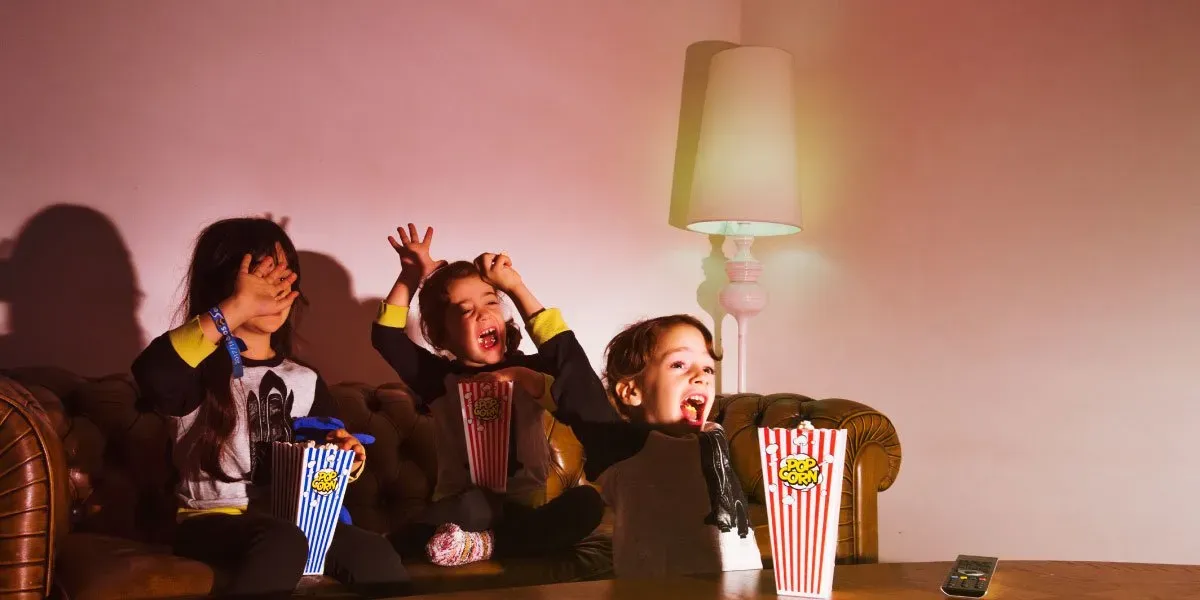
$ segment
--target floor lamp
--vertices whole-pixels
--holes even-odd
[[[792,234],[801,231],[802,219],[797,180],[793,69],[791,54],[776,48],[745,46],[716,53],[711,62],[703,112],[687,228],[698,233],[723,235],[734,242],[737,252],[725,262],[729,282],[720,293],[720,306],[737,321],[738,331],[738,363],[737,392],[746,392],[747,344],[747,322],[767,305],[767,294],[757,282],[763,266],[750,254],[754,237]]]

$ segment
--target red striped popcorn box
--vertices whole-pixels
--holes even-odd
[[[847,434],[846,430],[759,428],[759,435],[767,512],[777,594],[782,595],[827,599],[831,597],[837,545],[837,537]]]
[[[336,529],[355,456],[353,451],[337,449],[331,445],[310,447],[305,443],[275,442],[272,447],[272,512],[277,517],[296,524],[307,537],[309,545],[308,556],[304,571],[304,575],[319,575],[324,573],[324,563]]]
[[[461,403],[469,466],[472,482],[477,486],[502,493],[506,491],[508,478],[509,442],[513,392],[513,381],[498,381],[478,380],[459,382],[458,387]]]

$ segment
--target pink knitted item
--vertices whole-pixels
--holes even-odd
[[[461,529],[457,524],[447,523],[438,527],[435,533],[426,545],[426,553],[432,563],[441,566],[458,566],[489,559],[493,550],[493,535],[491,531],[477,532],[468,532]]]

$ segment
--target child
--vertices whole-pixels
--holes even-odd
[[[588,485],[569,488],[551,502],[543,501],[551,460],[542,421],[546,410],[568,425],[585,420],[601,422],[617,418],[581,347],[556,309],[547,309],[532,295],[506,255],[482,254],[475,263],[434,261],[429,252],[433,229],[428,228],[422,241],[415,226],[397,229],[400,239],[388,238],[401,259],[401,272],[372,329],[373,345],[415,394],[418,404],[432,413],[438,452],[438,472],[433,504],[409,531],[396,535],[398,545],[408,550],[422,545],[431,562],[447,567],[499,556],[533,555],[569,548],[593,531],[603,517],[604,505],[597,491]],[[471,484],[457,383],[476,378],[514,381],[507,491],[502,499]],[[437,356],[413,342],[406,333],[408,304],[417,285],[422,285],[418,300],[424,335],[433,347],[453,357]],[[512,298],[539,351],[532,356],[519,352],[520,328],[504,315],[499,294]],[[565,393],[568,388],[585,388]]]
[[[334,406],[329,390],[316,372],[293,358],[294,303],[300,295],[300,267],[293,244],[280,226],[267,219],[238,218],[214,222],[199,235],[189,269],[185,305],[189,321],[153,340],[131,367],[144,398],[166,417],[173,442],[172,456],[180,477],[176,493],[180,505],[173,552],[228,570],[227,594],[250,597],[289,597],[301,578],[308,551],[308,540],[298,527],[268,514],[270,446],[274,441],[293,441],[292,419],[307,416],[332,416]],[[366,593],[395,594],[408,577],[398,555],[384,537],[339,523],[326,559],[326,573]],[[349,432],[332,431],[327,439],[357,453],[351,478],[357,478],[365,464],[365,450]]]
[[[597,482],[607,503],[614,509],[614,567],[617,577],[655,577],[763,568],[761,558],[748,517],[742,488],[730,465],[728,444],[720,424],[707,422],[714,398],[714,366],[719,357],[714,349],[712,335],[702,323],[689,315],[671,315],[642,321],[623,330],[608,344],[605,378],[609,397],[627,422],[579,424],[573,428],[587,452],[586,477]]]

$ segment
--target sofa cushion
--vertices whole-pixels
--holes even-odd
[[[212,588],[214,581],[213,570],[203,563],[171,555],[169,548],[106,535],[79,533],[67,535],[57,554],[56,579],[65,596],[74,600],[121,598],[138,599],[205,596]]]

